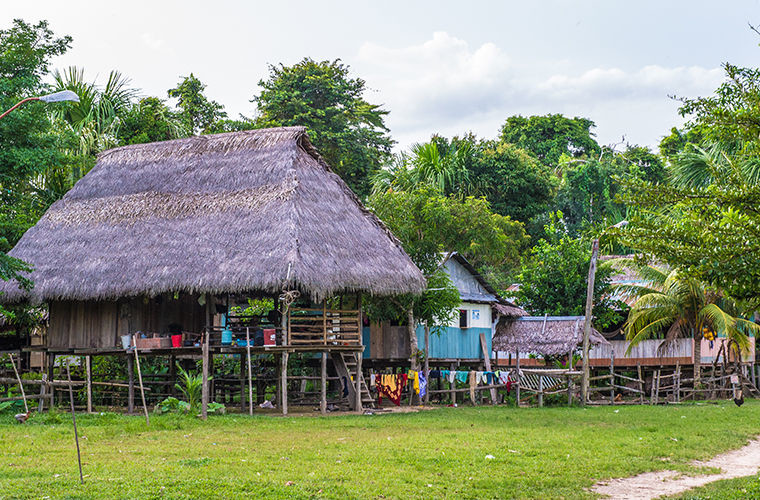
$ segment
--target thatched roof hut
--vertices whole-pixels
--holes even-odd
[[[496,333],[492,342],[494,351],[532,353],[544,355],[563,355],[568,353],[582,342],[584,320],[584,316],[548,316],[542,317],[536,316],[512,317],[501,316],[496,326]],[[597,330],[592,328],[590,338],[592,345],[610,344]]]
[[[10,254],[33,265],[34,288],[29,293],[8,282],[0,285],[4,301],[105,300],[138,295],[156,296],[165,292],[222,293],[246,291],[279,292],[284,287],[301,290],[316,300],[339,293],[362,292],[379,295],[421,292],[425,285],[424,277],[386,227],[367,209],[315,151],[302,126],[227,133],[116,148],[102,153],[97,164],[65,197],[52,205],[39,222],[23,236]]]

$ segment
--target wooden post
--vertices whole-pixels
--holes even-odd
[[[362,366],[362,362],[363,354],[360,350],[360,352],[355,353],[356,366],[355,371],[355,378],[354,382],[355,386],[355,410],[358,412],[362,412],[362,399],[361,386]]]
[[[485,336],[484,332],[479,334],[482,352],[484,356],[484,362],[485,368],[487,372],[491,372],[490,354],[487,350],[487,345]],[[491,388],[489,391],[490,394],[491,404],[495,406],[497,397],[496,390],[495,388]]]
[[[250,338],[250,330],[248,326],[246,329],[246,352],[247,364],[248,382],[249,404],[249,415],[253,415],[253,399],[252,376],[252,363],[251,359]]]
[[[637,371],[639,382],[638,380],[639,388],[639,400],[640,404],[644,405],[644,380],[642,374],[641,366],[640,363],[637,363]]]
[[[146,420],[146,425],[150,426],[149,416],[145,398],[144,389],[140,366],[138,351],[136,341],[136,336],[133,336],[134,346],[135,363],[137,368],[138,378],[141,396],[142,403]]]
[[[169,392],[172,397],[176,397],[176,389],[175,385],[176,381],[176,357],[173,353],[169,358],[169,378],[171,382],[170,384],[170,388]]]
[[[209,328],[206,328],[202,346],[202,395],[201,418],[205,420],[208,414],[209,392],[209,341],[210,333]]]
[[[127,411],[130,415],[134,413],[134,361],[132,357],[128,355],[127,358],[128,389]]]
[[[87,355],[85,358],[86,364],[86,381],[87,403],[87,409],[88,413],[93,413],[92,396],[92,373],[91,356]]]
[[[28,416],[29,410],[22,381],[20,377],[16,366],[15,361],[11,353],[9,351],[8,355],[10,360],[13,367],[14,372],[19,385],[25,409],[25,412]]]
[[[516,392],[516,405],[519,409],[520,403],[520,388],[521,384],[520,369],[520,360],[519,349],[516,352],[516,368],[517,378],[516,383],[517,381]]]
[[[283,351],[281,358],[281,402],[282,412],[283,416],[287,416],[288,412],[288,403],[287,396],[288,388],[287,371],[288,359],[289,353]]]
[[[326,381],[327,373],[327,357],[328,355],[327,351],[322,351],[321,364],[320,406],[320,410],[323,416],[327,414],[327,379]]]
[[[322,314],[323,324],[323,344],[327,346],[327,318],[326,303],[326,299],[324,299],[323,302]],[[361,339],[361,334],[360,337]]]
[[[424,404],[429,404],[429,387],[430,381],[429,376],[430,370],[429,366],[430,348],[430,330],[429,323],[426,321],[424,325],[425,356],[424,369],[424,375],[428,385],[424,399]]]
[[[42,396],[46,395],[47,379],[47,374],[45,373],[43,374],[42,375],[42,382],[43,382],[40,387],[40,396],[38,404],[38,413],[42,412],[44,408],[44,399]]]
[[[538,377],[539,384],[538,393],[538,403],[539,407],[543,407],[543,398],[544,394],[543,387],[543,378],[540,374]]]
[[[75,415],[75,410],[73,392],[73,387],[70,375],[70,368],[67,362],[67,376],[69,384],[70,408],[71,406],[72,419],[74,431],[78,462],[80,479],[80,484],[83,484],[83,477],[81,460],[80,449],[78,439],[78,434]]]
[[[568,406],[572,406],[572,400],[573,380],[572,375],[568,374],[567,378],[568,390]]]
[[[48,369],[47,378],[49,384],[50,394],[50,401],[48,409],[50,413],[55,405],[55,391],[54,387],[51,383],[54,379],[55,354],[47,352]]]
[[[675,378],[674,382],[675,390],[675,402],[680,403],[681,382],[680,369],[680,364],[677,363]]]
[[[599,240],[597,237],[593,242],[588,278],[583,335],[583,371],[581,393],[581,405],[585,405],[588,397],[590,373],[589,358],[589,352],[591,325],[593,302],[594,283],[596,270],[597,259],[599,251]]]
[[[456,378],[454,377],[453,381],[449,383],[450,392],[451,404],[455,406],[456,404],[456,391],[455,393],[456,386]],[[455,363],[451,363],[451,368],[450,366],[451,371],[455,371],[456,369],[456,365]]]
[[[611,404],[614,405],[615,403],[615,385],[614,362],[614,350],[611,350],[610,361],[610,396]]]

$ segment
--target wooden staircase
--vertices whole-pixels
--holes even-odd
[[[357,353],[349,352],[334,352],[333,350],[330,354],[338,375],[341,379],[345,378],[348,382],[348,395],[347,399],[348,407],[355,409],[356,394],[355,391],[355,377],[358,376],[360,381],[361,401],[363,408],[375,408],[375,401],[370,392],[361,370],[360,364],[357,371]]]

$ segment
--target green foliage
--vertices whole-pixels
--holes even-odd
[[[260,127],[287,126],[306,126],[311,141],[327,162],[359,196],[366,196],[370,190],[369,178],[388,159],[393,142],[384,123],[384,117],[389,113],[377,105],[371,104],[363,98],[366,89],[364,79],[349,77],[349,67],[338,60],[318,62],[308,58],[292,66],[269,66],[269,78],[258,83],[262,90],[253,100],[258,106],[259,115],[257,122]]]
[[[181,82],[174,88],[167,91],[169,97],[178,99],[179,116],[186,130],[191,134],[207,133],[214,123],[221,119],[226,118],[227,114],[223,111],[223,106],[215,101],[208,99],[203,93],[206,86],[192,74],[183,78]]]
[[[184,370],[181,366],[177,365],[177,368],[179,372],[179,378],[180,382],[174,385],[180,391],[181,391],[190,407],[191,410],[197,410],[201,402],[202,384],[203,382],[202,375],[198,373],[191,373]]]
[[[579,316],[584,315],[587,289],[587,279],[591,256],[591,244],[587,241],[571,237],[562,222],[562,212],[552,215],[550,222],[545,228],[546,238],[538,241],[525,261],[519,276],[520,287],[516,294],[517,300],[521,307],[536,315],[561,315]],[[617,312],[623,305],[609,298],[611,270],[600,266],[597,270],[594,286],[594,306],[593,311],[594,321],[597,327],[604,328],[623,319]]]
[[[189,135],[190,131],[185,129],[184,124],[176,112],[172,111],[163,101],[156,97],[142,98],[136,105],[131,106],[121,119],[121,124],[118,131],[119,143],[125,145],[161,141],[175,139]]]
[[[513,116],[507,119],[501,130],[501,140],[533,153],[542,163],[553,168],[557,166],[561,157],[567,155],[576,158],[590,157],[598,155],[601,149],[593,136],[591,129],[596,126],[593,121],[583,118],[567,118],[560,114],[551,114],[543,116],[533,116],[529,117]]]
[[[551,169],[540,162],[524,150],[513,145],[494,141],[484,141],[480,146],[480,151],[471,168],[470,178],[475,190],[489,201],[492,210],[496,213],[507,216],[527,224],[547,210],[554,197],[557,180]]]

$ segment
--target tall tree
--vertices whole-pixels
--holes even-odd
[[[350,77],[349,68],[338,60],[318,62],[307,58],[292,66],[269,66],[269,78],[258,83],[263,90],[251,100],[257,104],[259,113],[258,123],[260,127],[279,126],[305,126],[312,142],[323,157],[359,196],[365,197],[370,191],[370,176],[388,160],[393,142],[383,121],[388,112],[379,105],[371,104],[364,99],[366,85],[363,79]]]
[[[515,294],[519,305],[535,315],[584,315],[587,287],[587,279],[591,258],[588,241],[572,237],[564,226],[562,213],[558,212],[552,216],[545,230],[546,237],[538,241],[524,261],[519,278],[520,288]],[[623,305],[609,298],[611,270],[606,268],[598,268],[594,285],[594,322],[600,327],[606,327],[622,319],[617,312]]]
[[[183,78],[181,82],[174,88],[167,91],[169,97],[178,99],[177,107],[180,111],[179,115],[187,131],[192,134],[206,133],[216,121],[227,117],[224,107],[215,101],[209,99],[202,93],[207,86],[192,74]]]
[[[593,136],[591,129],[595,127],[594,121],[584,118],[568,118],[560,114],[550,114],[543,116],[532,116],[528,117],[514,116],[508,118],[502,128],[501,133],[501,140],[531,152],[547,166],[554,167],[558,165],[561,156],[568,155],[573,158],[590,157],[599,154],[601,149]]]
[[[148,97],[142,99],[130,108],[122,117],[118,133],[119,143],[123,145],[145,143],[175,139],[189,135],[189,131],[185,126],[179,115],[168,107],[163,101],[156,97]]]
[[[34,195],[34,181],[50,167],[68,161],[60,147],[61,138],[54,130],[44,104],[32,101],[0,120],[0,218],[0,250],[7,251],[36,220],[38,214],[30,213],[31,199]],[[71,36],[57,37],[44,20],[32,25],[16,18],[10,28],[0,30],[0,106],[4,111],[23,98],[46,93],[49,89],[42,80],[48,73],[51,59],[66,52],[71,43]],[[0,253],[0,279],[16,278],[24,268],[23,264]]]

